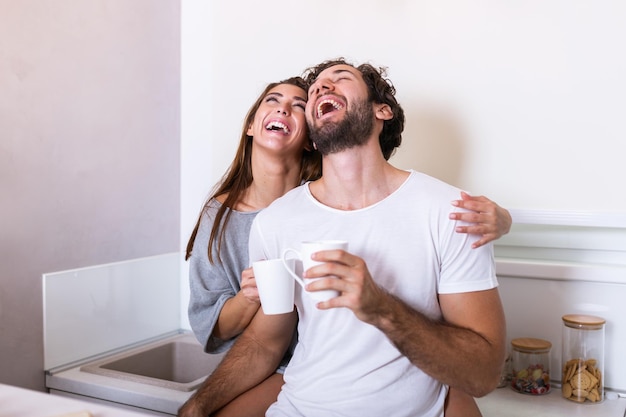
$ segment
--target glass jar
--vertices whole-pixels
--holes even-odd
[[[548,341],[542,339],[530,338],[516,338],[511,341],[512,349],[512,369],[511,388],[518,392],[526,394],[536,395],[547,394],[550,390],[550,352],[552,344]]]
[[[572,314],[563,316],[562,349],[562,394],[564,398],[580,403],[598,403],[604,400],[604,360],[605,338],[605,320],[600,317],[585,315]]]

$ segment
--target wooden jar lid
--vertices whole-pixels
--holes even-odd
[[[607,322],[603,318],[595,316],[590,315],[574,314],[569,314],[562,317],[563,322],[567,327],[585,329],[600,329]]]
[[[542,352],[549,351],[552,345],[549,341],[541,339],[535,338],[516,338],[511,340],[511,344],[516,350],[526,352],[532,353],[537,352]]]

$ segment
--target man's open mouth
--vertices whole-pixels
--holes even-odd
[[[343,108],[343,104],[332,99],[328,98],[319,102],[317,108],[317,118],[320,118],[326,114]]]

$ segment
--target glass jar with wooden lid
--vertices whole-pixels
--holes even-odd
[[[541,395],[550,392],[550,351],[552,346],[551,342],[541,339],[524,337],[511,340],[512,350],[512,369],[511,388],[516,391],[521,393],[533,395]]]
[[[596,316],[575,314],[570,314],[562,317],[563,324],[562,339],[562,394],[564,398],[575,402],[591,404],[603,402],[604,396],[604,363],[605,341],[605,319]]]

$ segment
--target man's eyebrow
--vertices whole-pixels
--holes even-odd
[[[352,75],[354,75],[354,74],[351,70],[347,69],[341,69],[341,68],[333,71],[333,74],[338,74],[346,72]]]
[[[342,74],[343,73],[347,73],[353,76],[354,77],[356,77],[356,74],[352,71],[349,69],[343,68],[339,68],[332,71],[333,76],[334,75]],[[316,82],[318,77],[316,77],[312,82],[310,88],[309,86],[309,90],[312,86],[312,84]]]

